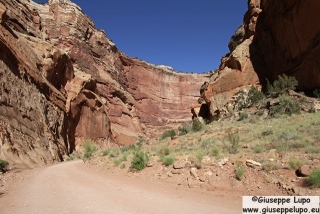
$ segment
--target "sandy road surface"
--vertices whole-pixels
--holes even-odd
[[[210,192],[197,191],[171,184],[167,184],[159,181],[153,181],[145,179],[131,178],[121,175],[97,172],[87,169],[85,165],[82,161],[73,161],[59,164],[36,170],[32,170],[22,179],[13,182],[12,187],[6,194],[0,196],[0,213],[3,214],[44,214],[48,213],[52,214],[73,213],[167,213],[215,213],[220,214],[237,213],[241,213],[241,206],[240,199],[236,201],[217,196]]]

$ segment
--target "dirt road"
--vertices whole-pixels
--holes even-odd
[[[21,178],[14,181],[8,193],[4,194],[0,196],[0,213],[3,214],[41,214],[88,213],[192,213],[222,213],[226,214],[231,213],[241,213],[241,206],[240,199],[235,201],[224,197],[220,197],[211,192],[200,191],[162,182],[156,180],[152,181],[147,179],[131,178],[117,174],[96,172],[86,168],[85,164],[81,161],[73,161],[47,167],[30,171]]]

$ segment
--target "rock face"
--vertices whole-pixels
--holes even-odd
[[[208,105],[211,117],[221,110],[233,95],[240,90],[246,90],[252,85],[260,84],[265,87],[266,79],[271,81],[275,80],[278,75],[284,74],[296,77],[299,83],[298,88],[304,90],[320,87],[319,64],[318,62],[320,58],[319,52],[320,24],[314,21],[318,16],[317,12],[320,7],[320,3],[316,0],[305,1],[303,0],[287,0],[283,1],[269,0],[248,0],[248,10],[244,17],[244,22],[238,29],[229,44],[230,53],[223,57],[220,67],[219,72],[211,77],[209,82],[203,91],[202,96]]]
[[[211,117],[217,114],[224,108],[226,104],[232,97],[236,93],[240,90],[248,90],[251,86],[259,83],[259,79],[251,60],[250,50],[252,42],[258,15],[261,11],[259,1],[254,0],[250,1],[248,5],[249,9],[244,18],[244,24],[239,27],[229,44],[230,53],[222,58],[220,67],[218,72],[213,74],[207,84],[203,87],[202,96],[206,103],[208,104]]]
[[[200,96],[198,88],[208,78],[204,75],[197,75],[176,73],[168,66],[157,66],[135,59],[131,58],[120,52],[103,31],[96,29],[92,20],[83,13],[79,7],[68,0],[49,0],[48,4],[38,4],[28,0],[0,0],[0,145],[0,158],[7,160],[14,166],[23,167],[31,167],[56,161],[62,160],[62,156],[78,149],[83,141],[89,138],[96,141],[101,147],[111,143],[124,144],[134,143],[139,135],[149,136],[166,127],[170,127],[191,117],[190,107]]]
[[[319,53],[320,45],[320,23],[314,21],[319,17],[318,12],[320,8],[320,2],[316,0],[302,1],[304,0],[270,1],[263,0],[261,3],[261,8],[263,11],[259,16],[256,27],[256,31],[251,52],[255,57],[251,59],[260,79],[265,77],[269,79],[273,80],[280,74],[285,74],[295,76],[299,83],[299,89],[313,89],[320,86],[320,77],[319,73],[320,67],[319,63],[320,57]]]

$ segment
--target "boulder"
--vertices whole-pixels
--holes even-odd
[[[261,167],[262,165],[262,164],[253,160],[248,159],[247,161],[246,159],[246,165],[253,168],[257,167]]]
[[[194,178],[198,180],[199,178],[197,171],[197,169],[193,167],[192,169],[191,167],[190,173]]]
[[[184,161],[180,161],[173,164],[173,166],[174,169],[180,169],[185,168],[186,164],[186,162]]]
[[[299,177],[308,177],[310,174],[311,170],[311,166],[307,165],[302,165],[304,166],[298,167],[300,168],[296,170],[296,175]]]

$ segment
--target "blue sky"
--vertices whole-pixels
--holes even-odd
[[[97,0],[93,1],[83,0],[71,0],[75,3],[79,5],[82,9],[94,22],[97,28],[105,30],[108,38],[112,40],[121,51],[130,56],[138,58],[154,64],[167,65],[172,67],[177,71],[201,73],[216,69],[219,66],[221,57],[228,52],[228,43],[231,37],[242,22],[244,14],[247,9],[247,0],[153,0]],[[46,0],[35,0],[38,2],[49,2]]]

